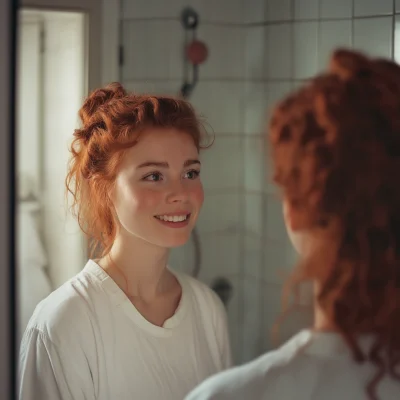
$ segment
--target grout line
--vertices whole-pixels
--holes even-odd
[[[307,78],[301,79],[293,78],[287,77],[289,78],[243,78],[245,79],[237,78],[224,78],[218,77],[216,78],[202,78],[202,82],[219,83],[239,83],[243,84],[250,83],[264,83],[268,82],[285,83],[297,82],[307,80]],[[124,85],[147,84],[161,83],[165,84],[172,83],[180,84],[181,79],[175,78],[124,78]]]
[[[118,58],[119,56],[118,65],[118,80],[121,82],[123,79],[123,63],[119,62],[121,61],[120,56],[121,58],[121,51],[123,48],[124,42],[123,33],[124,29],[122,16],[123,14],[123,0],[119,0],[119,4],[118,29]]]
[[[169,16],[171,17],[142,17],[138,18],[132,17],[121,18],[122,23],[149,22],[175,22],[181,24],[181,20],[179,16],[175,17]],[[202,18],[200,22],[202,26],[230,27],[237,28],[246,28],[246,23],[240,22],[231,22],[221,21],[215,20],[217,21],[204,20]]]
[[[392,11],[391,13],[367,15],[361,16],[354,16],[354,12],[352,17],[332,17],[310,18],[303,18],[295,19],[294,16],[292,18],[272,21],[248,22],[243,23],[239,22],[209,21],[202,20],[201,22],[202,26],[224,27],[241,28],[245,28],[269,25],[286,24],[294,22],[316,22],[320,21],[323,22],[332,21],[349,20],[353,18],[360,19],[370,19],[384,17],[389,17],[393,15]],[[146,17],[142,18],[120,18],[121,23],[150,22],[172,22],[181,23],[180,18],[172,17]],[[400,15],[400,11],[394,11],[394,15]]]
[[[246,195],[245,191],[241,191],[239,195],[239,208],[241,211],[239,218],[239,227],[242,228],[239,240],[239,273],[241,277],[239,283],[241,295],[239,296],[238,305],[238,318],[240,326],[239,341],[241,349],[239,357],[242,361],[244,352],[243,350],[244,340],[244,317],[245,313],[244,306],[244,267],[245,257],[244,253],[245,247],[245,235],[243,231],[246,225]],[[245,139],[245,135],[242,135],[241,140],[241,149],[242,147],[241,156],[241,182],[242,188],[246,186],[244,169],[245,167],[246,156]],[[242,110],[245,110],[245,88],[243,84],[241,91],[240,101]],[[245,126],[245,113],[241,112],[241,127],[244,132]]]
[[[355,24],[355,20],[354,16],[355,12],[355,5],[354,0],[352,0],[351,7],[351,48],[354,48],[354,40]]]
[[[149,83],[177,83],[175,82],[181,83],[183,79],[176,77],[130,77],[132,78],[127,77],[124,81],[126,84]],[[225,77],[217,76],[215,77],[202,77],[200,82],[224,82],[243,83],[247,81],[248,79],[240,77]]]
[[[317,40],[316,47],[317,45],[316,52],[316,56],[317,70],[318,72],[325,67],[320,64],[322,64],[321,59],[320,53],[321,41],[321,26],[322,22],[321,13],[321,0],[318,0],[317,8],[318,6],[317,13],[318,18],[317,27]]]
[[[396,31],[395,33],[396,25],[396,4],[395,0],[393,0],[392,5],[393,3],[392,14],[392,35],[391,54],[391,59],[394,60],[395,60],[395,41]]]
[[[295,50],[295,43],[294,45],[295,39],[295,5],[294,1],[296,0],[291,0],[290,5],[290,22],[289,20],[290,26],[290,45],[289,43],[290,49],[291,58],[290,61],[290,79],[291,81],[295,80],[295,53],[294,48]]]
[[[309,18],[295,19],[294,17],[289,19],[272,21],[267,21],[252,23],[247,24],[247,27],[253,27],[273,25],[278,25],[296,23],[319,22],[349,21],[353,19],[353,18],[359,20],[381,18],[390,17],[393,15],[392,13],[388,14],[377,14],[365,16],[359,16],[355,17],[352,11],[352,16],[348,17],[320,18]],[[395,13],[395,15],[400,15],[400,11]]]

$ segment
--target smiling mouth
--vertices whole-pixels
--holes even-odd
[[[186,221],[190,218],[191,213],[187,214],[177,215],[172,216],[166,215],[156,215],[155,218],[162,221],[169,222],[176,222],[174,223]]]

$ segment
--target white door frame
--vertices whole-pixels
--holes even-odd
[[[15,190],[16,186],[15,175],[15,77],[17,13],[18,0],[0,0],[0,59],[5,61],[0,63],[0,355],[0,399],[13,400],[17,398],[15,389],[17,365],[15,336],[16,316],[15,276]],[[65,7],[69,9],[79,2],[80,10],[85,9],[88,13],[91,21],[88,35],[91,48],[89,59],[89,75],[88,90],[92,89],[108,82],[118,80],[119,76],[118,54],[119,50],[119,13],[120,1],[98,0],[65,0]],[[21,6],[41,7],[50,8],[54,5],[54,1],[46,0],[23,0]],[[94,41],[102,45],[93,48]],[[61,6],[62,1],[58,1],[58,10]]]

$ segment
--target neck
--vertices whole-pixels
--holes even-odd
[[[319,304],[317,300],[319,292],[319,287],[318,283],[314,283],[314,330],[319,331],[324,331],[333,332],[337,331],[333,322],[328,318],[326,314],[322,308]]]
[[[126,233],[119,233],[111,249],[109,254],[102,258],[99,262],[101,266],[127,295],[132,298],[136,297],[149,300],[166,290],[167,286],[170,281],[170,274],[166,267],[169,253],[169,249],[160,247]]]

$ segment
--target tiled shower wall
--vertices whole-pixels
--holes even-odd
[[[120,79],[130,91],[177,94],[183,81],[183,54],[184,32],[179,16],[185,6],[192,6],[200,15],[199,39],[205,41],[210,51],[209,58],[200,69],[200,80],[190,100],[206,118],[215,136],[214,146],[202,154],[203,164],[202,178],[206,194],[206,201],[198,224],[202,253],[202,265],[200,279],[210,285],[216,277],[225,276],[233,286],[233,294],[227,306],[234,353],[236,362],[246,361],[275,346],[271,339],[270,331],[280,311],[280,298],[282,279],[279,274],[295,263],[295,255],[288,242],[275,189],[269,182],[269,166],[265,164],[263,134],[266,118],[272,105],[286,93],[323,68],[332,49],[341,45],[354,47],[375,55],[390,57],[395,54],[396,22],[400,20],[400,0],[222,0],[121,0],[121,43],[124,49],[124,60],[120,72]],[[172,251],[171,263],[173,267],[190,272],[194,264],[193,245],[191,241],[186,247]],[[282,326],[281,340],[285,338],[310,322],[310,313],[291,315]]]
[[[242,0],[123,0],[121,14],[121,38],[124,49],[124,62],[121,68],[121,80],[129,90],[167,94],[178,94],[183,82],[183,48],[185,33],[179,16],[185,6],[191,6],[198,12],[200,19],[197,37],[206,43],[209,49],[209,58],[199,71],[199,81],[190,100],[196,108],[207,120],[207,129],[215,139],[214,145],[202,153],[202,180],[205,188],[206,200],[197,226],[201,244],[202,266],[199,278],[210,286],[216,277],[226,277],[233,285],[233,294],[228,304],[228,312],[233,345],[236,360],[240,362],[241,336],[240,309],[242,301],[241,272],[243,268],[242,233],[244,187],[243,180],[243,132],[244,124],[243,83],[245,63],[244,58],[244,34]],[[174,250],[170,262],[173,267],[190,273],[194,266],[193,241],[183,248]]]
[[[261,133],[265,126],[265,121],[274,103],[284,95],[327,66],[330,52],[338,46],[352,47],[374,56],[392,57],[400,61],[399,52],[400,0],[252,0],[245,5],[245,52],[246,56],[245,79],[245,177],[245,202],[248,221],[252,221],[253,229],[246,230],[247,249],[260,247],[260,251],[253,252],[253,258],[260,257],[252,263],[247,252],[245,262],[244,319],[244,328],[249,330],[243,350],[243,359],[251,358],[255,353],[273,348],[273,343],[268,333],[280,311],[279,305],[282,280],[278,275],[279,270],[286,270],[294,264],[296,258],[287,238],[275,189],[270,183],[268,160],[264,166],[264,156],[259,150],[262,145]],[[312,320],[311,311],[303,313],[293,313],[282,326],[281,338],[285,339],[297,330],[309,324]],[[251,272],[258,261],[261,266],[254,277]],[[257,337],[249,332],[260,332],[261,338]],[[267,170],[267,177],[262,175]]]

